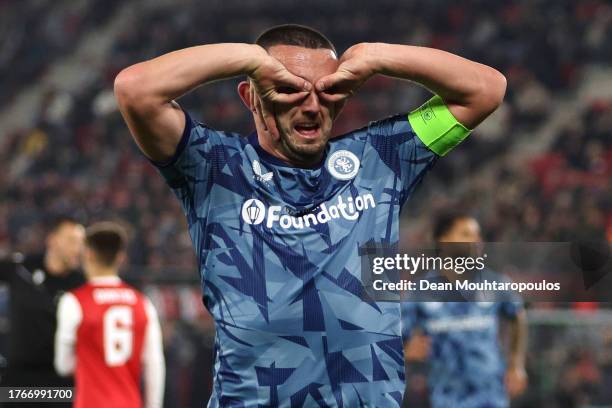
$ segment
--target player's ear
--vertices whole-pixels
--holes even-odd
[[[252,93],[250,79],[245,81],[241,81],[238,85],[237,90],[240,97],[243,103],[250,111],[255,112],[255,107],[252,98]]]

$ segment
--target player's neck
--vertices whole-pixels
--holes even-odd
[[[121,279],[116,275],[100,275],[98,276],[89,276],[88,278],[88,282],[95,284],[115,284],[121,282]]]
[[[118,272],[116,268],[112,267],[107,267],[96,265],[88,265],[86,268],[86,273],[89,280],[98,279],[105,279],[114,277],[118,279]]]

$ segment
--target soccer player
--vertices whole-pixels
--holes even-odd
[[[57,300],[62,293],[82,285],[85,281],[80,269],[81,258],[85,229],[80,223],[70,217],[58,217],[49,224],[45,242],[45,252],[41,254],[31,254],[24,257],[19,254],[14,255],[12,259],[0,262],[0,280],[8,285],[10,293],[10,329],[8,339],[8,366],[6,376],[2,381],[2,386],[44,386],[67,387],[72,385],[72,379],[59,377],[53,368],[53,340],[56,327],[56,316]],[[67,404],[53,404],[48,406],[67,406]]]
[[[118,275],[118,269],[125,257],[126,233],[117,223],[101,222],[88,227],[85,240],[84,267],[88,282],[84,285],[63,295],[59,302],[57,315],[58,325],[55,340],[55,368],[60,375],[67,375],[75,372],[75,395],[74,406],[78,408],[93,407],[113,407],[138,408],[143,406],[140,390],[141,374],[144,374],[145,398],[144,408],[161,408],[164,388],[165,369],[160,326],[155,309],[146,297],[130,286],[122,282]]]
[[[506,298],[498,301],[486,302],[407,302],[402,304],[402,320],[405,339],[405,356],[408,361],[427,361],[429,368],[429,390],[431,406],[435,408],[504,408],[509,406],[509,397],[515,397],[525,390],[527,383],[525,368],[525,352],[527,332],[525,312],[519,297]],[[440,257],[458,255],[461,251],[469,252],[474,250],[473,246],[463,244],[481,242],[480,226],[476,219],[464,213],[450,212],[439,217],[434,227],[434,238],[440,247]],[[501,351],[499,333],[499,322],[502,317],[509,320],[509,355],[506,363]],[[500,280],[499,276],[488,270],[480,271],[491,281]],[[441,271],[450,281],[457,276],[453,271]],[[456,246],[451,243],[465,243]],[[405,402],[410,407],[410,399]]]
[[[122,115],[141,150],[157,167],[182,204],[199,263],[204,302],[216,322],[216,364],[211,407],[302,406],[398,406],[402,398],[404,379],[399,304],[379,302],[367,298],[361,279],[360,246],[369,243],[395,244],[398,240],[400,210],[422,177],[438,158],[446,154],[502,102],[506,79],[493,68],[435,49],[380,43],[363,43],[350,47],[339,59],[332,43],[318,31],[303,26],[283,25],[267,29],[253,44],[235,43],[208,44],[180,50],[125,68],[115,79],[115,92]],[[379,74],[419,82],[437,95],[411,114],[398,114],[330,140],[332,125],[345,103],[369,77]],[[237,90],[252,116],[256,131],[247,136],[217,130],[196,121],[174,100],[205,83],[245,75]]]

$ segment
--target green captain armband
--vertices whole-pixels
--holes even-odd
[[[436,95],[417,109],[408,114],[408,120],[414,131],[421,141],[431,150],[440,156],[444,156],[453,148],[466,138],[471,131],[458,121],[452,114],[440,96]]]

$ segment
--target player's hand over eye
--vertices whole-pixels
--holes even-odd
[[[306,80],[289,72],[283,64],[275,58],[266,54],[261,57],[255,69],[248,75],[252,80],[254,90],[260,97],[264,103],[285,103],[289,104],[294,103],[302,98],[306,97],[312,88],[312,84]]]
[[[339,61],[339,65],[335,73],[322,77],[316,82],[315,87],[321,97],[331,102],[338,102],[351,96],[355,93],[364,82],[374,75],[372,45],[368,43],[360,43],[351,47],[344,52]]]

